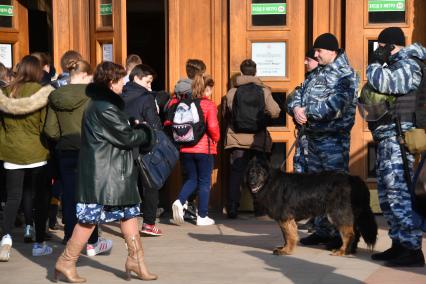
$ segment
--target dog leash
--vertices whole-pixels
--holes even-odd
[[[286,155],[286,160],[285,158],[282,164],[281,163],[280,170],[283,172],[285,172],[286,168],[285,165],[286,167],[287,156],[288,158],[294,149],[295,149],[296,145],[299,141],[301,136],[303,135],[304,131],[304,126],[302,126],[300,130],[299,130],[297,135],[295,135],[296,137],[296,139],[290,148]]]
[[[284,159],[283,163],[281,164],[280,169],[283,173],[284,171],[285,173],[286,167],[285,168],[286,164],[287,159],[288,158]],[[289,156],[295,147],[297,142],[298,141],[295,141],[290,148],[286,156],[287,157]]]

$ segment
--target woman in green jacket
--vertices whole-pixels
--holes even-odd
[[[25,115],[3,114],[0,132],[0,160],[4,160],[4,167],[6,171],[6,179],[7,201],[4,211],[3,224],[2,252],[6,246],[10,252],[2,255],[7,255],[3,260],[8,262],[12,243],[11,232],[18,208],[20,204],[25,180],[29,178],[31,186],[30,190],[35,193],[34,202],[34,218],[36,238],[32,252],[33,256],[47,255],[52,253],[52,249],[44,242],[50,192],[46,172],[46,167],[48,156],[48,151],[43,141],[42,131],[46,113],[46,108],[44,107]],[[17,98],[29,97],[38,92],[43,87],[39,84],[42,74],[41,64],[38,59],[32,56],[25,56],[20,62],[15,81],[4,91],[8,97]]]
[[[84,113],[81,132],[81,144],[79,156],[78,177],[78,182],[76,198],[77,204],[77,217],[78,221],[64,251],[59,258],[55,266],[55,280],[62,273],[70,283],[79,283],[87,281],[77,274],[75,264],[81,251],[95,228],[96,224],[119,220],[128,250],[128,255],[125,267],[129,279],[132,271],[136,273],[141,279],[148,280],[158,279],[156,275],[150,274],[145,265],[141,240],[139,234],[137,217],[140,213],[139,205],[140,199],[137,187],[137,173],[133,157],[133,147],[149,147],[154,139],[149,127],[143,126],[139,129],[133,129],[130,125],[127,116],[124,112],[124,102],[120,96],[123,86],[123,80],[126,73],[123,67],[111,62],[103,62],[97,66],[94,76],[94,83],[88,85],[85,92],[91,99]]]
[[[52,93],[49,98],[49,105],[44,130],[45,134],[56,142],[56,156],[58,159],[60,176],[62,185],[62,215],[64,223],[64,238],[63,242],[66,243],[71,236],[77,222],[75,194],[76,192],[76,175],[80,148],[81,132],[81,126],[83,113],[90,99],[85,92],[87,86],[92,80],[93,74],[93,70],[88,62],[81,60],[70,60],[66,67],[70,76],[70,84],[59,88]],[[98,237],[98,228],[96,227],[88,241],[86,251],[88,256],[93,256],[110,251],[112,247],[112,241]]]

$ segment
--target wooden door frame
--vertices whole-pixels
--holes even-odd
[[[12,5],[14,10],[14,14],[12,17],[12,28],[0,27],[0,43],[12,45],[12,66],[16,65],[21,59],[23,57],[29,53],[29,40],[28,15],[28,11],[26,7],[21,4],[18,0],[13,0]]]
[[[112,0],[112,17],[113,21],[111,27],[98,27],[97,22],[97,8],[98,0],[90,0],[89,11],[90,15],[89,19],[90,23],[90,61],[93,66],[95,66],[102,61],[102,48],[101,44],[106,43],[111,43],[113,46],[113,61],[122,65],[125,66],[125,62],[127,55],[127,25],[126,0]]]

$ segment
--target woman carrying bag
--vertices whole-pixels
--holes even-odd
[[[123,80],[126,74],[125,69],[121,66],[111,62],[103,62],[97,66],[94,74],[93,83],[88,85],[86,93],[91,99],[83,115],[77,189],[76,199],[77,203],[77,217],[78,221],[64,251],[58,259],[55,268],[55,281],[62,273],[70,283],[79,283],[87,281],[76,273],[76,265],[80,252],[84,247],[97,224],[119,220],[128,251],[128,255],[125,268],[129,280],[133,271],[138,277],[144,280],[154,280],[158,277],[150,273],[145,265],[141,239],[139,234],[137,217],[140,213],[139,203],[141,202],[137,187],[137,174],[132,151],[133,147],[151,147],[152,134],[150,128],[144,127],[135,130],[130,126],[127,116],[124,112],[124,102],[120,96],[123,86]]]
[[[89,102],[89,98],[85,92],[87,86],[92,80],[93,74],[93,70],[88,62],[81,60],[70,60],[67,65],[67,69],[70,75],[70,83],[54,91],[49,98],[49,106],[44,129],[45,134],[56,142],[55,152],[55,156],[58,160],[60,177],[63,188],[62,199],[62,213],[64,224],[64,236],[63,243],[65,244],[71,236],[74,228],[77,222],[75,194],[76,192],[76,176],[80,146],[81,134],[81,124],[84,110]],[[96,227],[88,241],[86,252],[88,256],[93,256],[110,251],[112,247],[112,241],[98,237],[98,228]]]

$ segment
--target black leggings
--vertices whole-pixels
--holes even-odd
[[[19,208],[24,190],[24,183],[29,185],[25,187],[25,194],[29,194],[32,198],[32,193],[35,192],[34,201],[34,215],[36,238],[36,242],[43,242],[45,237],[46,225],[50,196],[50,190],[46,175],[46,166],[42,166],[36,168],[22,169],[6,170],[6,182],[7,198],[6,205],[4,209],[3,226],[3,234],[11,234],[16,215]],[[31,210],[32,206],[24,205],[25,210]],[[25,202],[30,202],[28,197]]]

